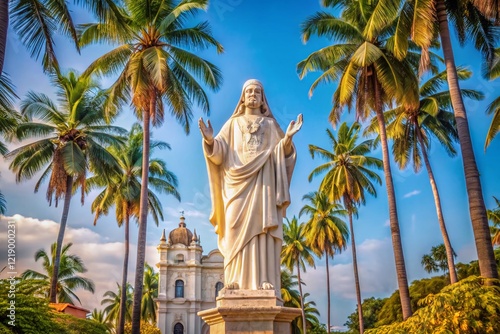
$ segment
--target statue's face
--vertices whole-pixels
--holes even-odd
[[[262,94],[262,90],[261,86],[254,84],[250,84],[245,88],[244,95],[244,103],[246,107],[251,108],[258,108],[262,106],[263,102]]]

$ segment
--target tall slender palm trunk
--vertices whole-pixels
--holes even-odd
[[[401,239],[394,188],[393,183],[388,150],[386,130],[380,95],[380,87],[378,81],[374,80],[375,93],[376,115],[378,123],[381,147],[382,147],[384,174],[388,198],[390,225],[393,249],[394,253],[396,270],[399,292],[402,309],[403,321],[412,315],[411,304],[404,256]]]
[[[452,104],[456,121],[465,176],[465,180],[468,198],[469,208],[472,225],[478,257],[481,276],[488,278],[498,278],[497,266],[495,260],[483,196],[482,189],[471,140],[466,112],[461,94],[450,36],[445,0],[437,0],[436,7],[439,24],[439,32],[445,60],[448,82]]]
[[[349,220],[351,235],[352,254],[353,258],[353,268],[354,272],[355,284],[356,295],[358,307],[359,329],[360,334],[364,334],[364,322],[362,308],[361,294],[359,278],[357,262],[357,256],[356,252],[355,239],[353,225],[352,212],[352,208],[349,212]]]
[[[148,183],[150,140],[150,116],[155,110],[155,102],[154,97],[151,100],[149,110],[143,111],[143,151],[141,192],[140,205],[140,214],[137,250],[137,257],[135,274],[134,293],[132,319],[132,334],[140,334],[141,307],[141,303],[143,291],[143,277],[145,261],[146,234],[147,230],[148,202]]]
[[[73,177],[67,174],[66,179],[66,191],[65,195],[62,215],[58,234],[56,248],[56,252],[53,266],[53,270],[51,279],[50,294],[50,303],[57,303],[57,287],[59,271],[61,253],[64,237],[69,211],[70,204],[72,195]]]
[[[422,135],[419,130],[417,132],[418,140],[422,149],[422,153],[425,165],[428,173],[429,179],[434,197],[435,204],[438,220],[446,251],[447,257],[448,268],[450,279],[451,284],[458,282],[456,270],[454,262],[453,249],[449,237],[443,215],[439,192],[437,186],[427,153],[423,140]]]
[[[3,70],[7,40],[7,34],[9,22],[9,0],[2,0],[0,3],[0,75],[2,74]]]
[[[116,334],[123,334],[124,332],[125,317],[127,304],[127,282],[128,270],[129,248],[129,231],[130,227],[129,225],[130,221],[129,208],[128,203],[127,206],[125,220],[125,244],[124,259],[122,273],[122,282],[120,302],[119,321],[117,329]]]
[[[303,332],[301,333],[305,334],[307,333],[306,330],[306,321],[304,307],[303,295],[301,279],[300,266],[300,255],[297,254],[297,260],[296,258],[297,268],[297,273],[299,285],[300,300],[301,306],[302,326]]]
[[[330,333],[331,324],[330,319],[331,315],[330,292],[330,287],[329,264],[328,257],[329,257],[328,253],[325,253],[326,260],[326,264],[327,284],[327,325],[328,323],[327,329],[327,333]]]

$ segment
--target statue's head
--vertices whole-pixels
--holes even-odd
[[[260,107],[262,116],[263,115],[268,117],[269,109],[265,95],[263,86],[261,82],[255,79],[250,79],[245,82],[243,86],[241,96],[233,116],[238,116],[244,114],[246,107],[253,108]]]

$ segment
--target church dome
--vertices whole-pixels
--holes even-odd
[[[187,227],[186,229],[185,218],[181,215],[180,220],[179,227],[171,231],[169,235],[169,242],[171,245],[178,244],[182,244],[188,247],[193,239],[193,234]]]

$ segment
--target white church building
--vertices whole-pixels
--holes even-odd
[[[203,256],[203,250],[195,229],[192,233],[186,226],[185,218],[181,215],[179,227],[171,231],[167,238],[164,230],[157,249],[160,255],[160,262],[156,265],[159,269],[159,282],[157,304],[157,325],[163,334],[209,334],[209,327],[198,317],[197,312],[215,307],[215,301],[217,294],[223,287],[223,258],[219,250],[214,250]]]

